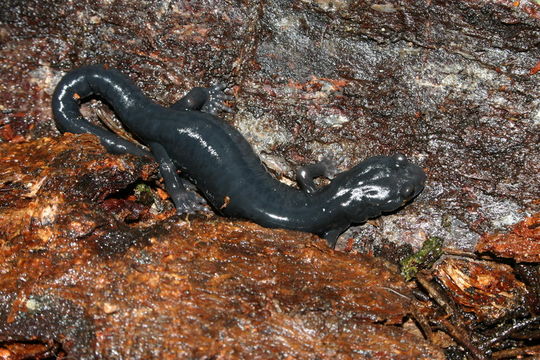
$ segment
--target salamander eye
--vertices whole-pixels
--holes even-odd
[[[410,184],[408,184],[401,188],[400,193],[401,197],[405,199],[409,199],[413,196],[414,192],[414,186]]]

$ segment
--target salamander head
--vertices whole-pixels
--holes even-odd
[[[349,170],[338,175],[332,183],[335,193],[332,198],[332,202],[341,208],[342,212],[351,223],[360,223],[384,213],[395,211],[414,198],[423,190],[426,178],[424,171],[418,166],[408,161],[404,155],[397,154],[392,156],[375,156],[364,161]]]

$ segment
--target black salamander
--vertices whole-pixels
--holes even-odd
[[[352,224],[361,223],[385,213],[393,212],[415,197],[422,191],[426,177],[421,168],[411,163],[402,154],[372,157],[344,172],[337,174],[329,184],[318,189],[312,179],[321,176],[328,176],[333,166],[327,161],[305,166],[297,170],[298,189],[283,184],[268,173],[250,145],[238,131],[214,114],[217,110],[231,110],[221,103],[230,98],[223,93],[224,86],[209,88],[194,88],[184,97],[169,108],[160,106],[149,99],[125,76],[118,71],[100,66],[86,66],[67,73],[58,84],[53,96],[52,107],[57,126],[63,132],[96,134],[109,152],[118,154],[127,153],[144,156],[152,156],[158,161],[160,174],[164,178],[166,189],[180,214],[200,204],[194,194],[186,190],[177,171],[195,185],[217,212],[225,216],[249,219],[265,227],[299,230],[320,235],[333,247],[339,235]],[[93,95],[107,101],[124,125],[150,149],[151,153],[105,129],[90,123],[80,114],[80,103]]]

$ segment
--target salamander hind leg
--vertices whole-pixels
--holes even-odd
[[[160,174],[163,178],[165,183],[165,187],[175,206],[178,214],[191,213],[197,211],[201,211],[206,210],[204,199],[193,192],[186,189],[182,181],[176,172],[176,168],[163,146],[157,143],[149,143],[152,153],[159,164],[159,168]]]
[[[313,180],[318,177],[322,176],[332,180],[337,171],[336,167],[334,162],[328,158],[325,157],[320,161],[316,163],[303,166],[297,169],[296,174],[296,179],[301,189],[308,193],[313,193],[317,191],[317,187]]]
[[[227,86],[224,84],[218,84],[214,86],[207,88],[198,87],[194,88],[186,95],[170,107],[171,109],[178,110],[186,110],[207,112],[214,115],[219,111],[233,112],[231,108],[223,104],[224,101],[229,101],[234,100],[234,97],[223,93]]]
[[[329,230],[320,235],[322,236],[321,237],[325,239],[330,247],[334,249],[336,246],[339,236],[345,231],[346,227],[342,228],[338,228]]]

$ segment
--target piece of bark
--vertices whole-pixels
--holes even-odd
[[[474,313],[477,317],[478,321],[492,323],[503,320],[508,316],[521,312],[525,313],[528,292],[524,284],[516,278],[511,267],[505,264],[462,258],[446,257],[434,267],[434,275],[447,290],[447,294],[463,311]]]
[[[515,225],[510,233],[503,233],[487,234],[483,235],[476,247],[476,251],[480,253],[488,252],[498,257],[509,258],[513,259],[517,262],[532,262],[536,263],[540,262],[540,213],[536,213]]]

